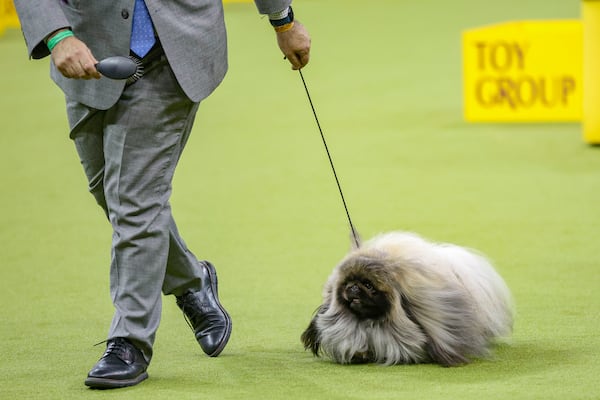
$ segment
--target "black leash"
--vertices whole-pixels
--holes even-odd
[[[329,160],[338,189],[345,211],[350,227],[351,231],[356,247],[359,247],[360,243],[358,236],[351,219],[345,199],[343,193],[331,156],[322,130],[310,95],[309,91],[302,73],[301,69],[298,69],[299,73],[307,95],[315,120],[324,146]]]

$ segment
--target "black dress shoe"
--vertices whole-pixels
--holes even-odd
[[[90,371],[84,384],[91,388],[100,389],[106,389],[126,387],[135,385],[146,379],[148,375],[146,371],[148,364],[143,355],[132,343],[123,338],[115,338],[107,341],[107,349],[102,357]]]
[[[232,327],[231,318],[219,302],[217,284],[217,276],[214,266],[208,262],[205,261],[201,263],[204,270],[204,274],[202,278],[202,288],[198,291],[193,291],[189,290],[181,296],[177,296],[177,304],[183,312],[195,334],[196,339],[205,353],[212,357],[218,356],[222,351],[228,342],[231,332]]]

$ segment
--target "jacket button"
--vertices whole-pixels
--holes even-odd
[[[127,9],[123,9],[121,12],[121,15],[123,19],[128,19],[129,17],[129,11]]]

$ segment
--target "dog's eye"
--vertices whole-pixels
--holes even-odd
[[[371,282],[369,281],[364,281],[363,284],[366,289],[371,290],[374,288]]]

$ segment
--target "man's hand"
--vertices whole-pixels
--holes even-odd
[[[311,41],[308,33],[304,26],[296,19],[292,28],[286,31],[276,33],[278,44],[282,52],[292,65],[292,69],[298,70],[305,66],[309,61]]]
[[[68,78],[79,79],[98,79],[101,77],[100,73],[96,70],[95,66],[98,62],[92,54],[89,48],[81,41],[72,35],[60,41],[53,49],[51,54],[52,60],[62,75]]]

